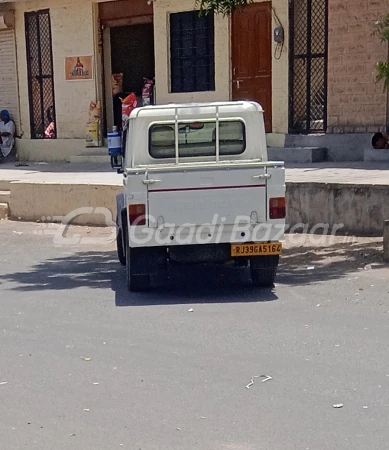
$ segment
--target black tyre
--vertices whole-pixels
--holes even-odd
[[[276,277],[279,261],[279,256],[265,256],[263,257],[255,257],[250,260],[250,266],[251,278],[254,286],[263,287],[273,287]]]
[[[129,291],[134,292],[144,292],[149,290],[151,283],[149,274],[143,275],[134,274],[133,268],[136,263],[136,258],[131,254],[131,250],[127,247],[126,255],[127,279],[127,283]]]
[[[277,272],[277,267],[261,268],[255,268],[251,267],[251,277],[253,285],[259,287],[272,287],[275,281]]]
[[[118,230],[117,241],[117,250],[118,258],[120,262],[123,266],[126,266],[126,254],[125,239],[123,235],[123,231],[120,227]]]

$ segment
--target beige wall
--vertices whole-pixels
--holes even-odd
[[[96,99],[96,81],[76,81],[70,82],[65,80],[65,56],[94,55],[93,5],[91,0],[52,0],[48,1],[40,0],[33,1],[15,3],[15,21],[18,56],[19,88],[22,128],[25,134],[25,138],[30,138],[30,127],[25,35],[24,30],[24,13],[30,11],[49,8],[51,17],[54,70],[55,96],[58,138],[63,139],[70,139],[85,138],[85,127],[88,117],[88,110],[90,102]]]
[[[169,67],[170,59],[169,36],[169,14],[172,13],[193,10],[195,0],[159,0],[154,3],[154,19],[156,68],[157,103],[201,101],[228,101],[231,97],[231,79],[230,20],[221,16],[216,16],[215,23],[215,80],[216,88],[214,92],[170,94],[170,78]],[[288,0],[273,0],[273,6],[285,29],[285,35],[286,39],[284,49],[280,59],[273,59],[273,133],[287,133],[288,121],[288,46],[287,38],[288,32]],[[273,18],[273,28],[278,25]]]
[[[386,127],[386,96],[383,92],[383,85],[375,83],[375,64],[380,60],[386,60],[387,50],[376,37],[372,36],[374,21],[384,12],[389,10],[389,0],[355,0],[351,1],[337,0],[329,0],[329,60],[328,83],[329,87],[328,98],[328,131],[336,133],[351,132],[373,132]]]
[[[88,116],[89,102],[97,99],[99,91],[101,96],[101,86],[96,80],[96,70],[94,81],[85,81],[69,82],[65,80],[65,56],[93,55],[97,47],[96,25],[93,4],[101,0],[33,0],[14,3],[16,35],[18,54],[19,90],[21,110],[21,122],[25,140],[30,138],[30,127],[24,18],[25,12],[49,8],[51,17],[54,64],[55,97],[58,134],[58,139],[76,139],[75,147],[82,145],[82,141],[85,137],[85,126]],[[216,91],[210,93],[170,94],[168,21],[169,13],[190,10],[194,8],[194,0],[159,0],[154,3],[155,53],[156,65],[157,103],[197,101],[229,100],[231,87],[230,72],[230,20],[217,15],[215,22],[216,68]],[[288,124],[288,0],[273,0],[273,6],[285,29],[286,39],[283,54],[279,60],[273,59],[273,133],[286,133]],[[273,20],[273,26],[278,25]]]

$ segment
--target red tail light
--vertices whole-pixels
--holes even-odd
[[[286,216],[286,201],[285,197],[281,197],[283,198],[271,198],[269,202],[269,213],[270,219],[284,219]]]
[[[146,205],[144,204],[135,204],[133,205],[129,205],[129,217],[130,225],[146,225]]]

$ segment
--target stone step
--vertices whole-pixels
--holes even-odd
[[[369,148],[364,150],[364,161],[367,162],[389,162],[389,150],[387,149],[380,150]]]
[[[327,148],[313,147],[294,147],[276,148],[268,148],[268,161],[283,161],[286,163],[313,163],[322,162],[326,161],[327,152]]]
[[[106,164],[108,168],[109,166],[110,168],[110,158],[108,154],[104,155],[94,155],[90,154],[92,155],[76,156],[71,156],[70,159],[70,163],[91,163]]]
[[[6,190],[0,190],[0,203],[5,203],[9,204],[10,202],[10,191]]]
[[[8,218],[9,214],[9,207],[8,203],[0,203],[0,220],[3,220]]]
[[[85,148],[78,150],[76,156],[92,156],[90,155],[97,156],[104,156],[109,154],[108,151],[108,147],[97,147],[93,148]]]

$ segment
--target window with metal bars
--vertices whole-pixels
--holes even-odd
[[[53,139],[57,138],[56,116],[55,111],[53,60],[50,10],[42,10],[40,11],[25,13],[25,27],[29,96],[31,139]]]
[[[171,93],[177,93],[192,92],[215,91],[215,61],[214,14],[200,15],[196,10],[191,12],[175,13],[170,15],[170,36],[171,58]]]
[[[295,0],[290,2],[290,90],[289,113],[289,132],[294,133],[306,133],[325,132],[327,127],[327,104],[328,74],[328,0]]]

